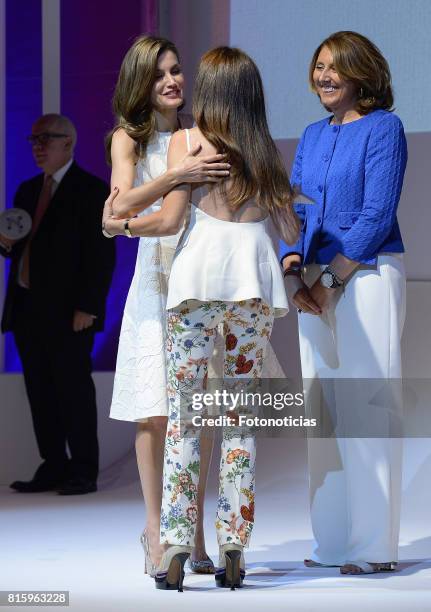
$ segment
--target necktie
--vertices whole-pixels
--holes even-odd
[[[53,181],[52,175],[45,175],[44,182],[40,193],[33,220],[32,229],[23,253],[20,277],[20,283],[26,287],[29,287],[30,257],[31,242],[50,203]]]

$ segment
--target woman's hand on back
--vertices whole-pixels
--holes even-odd
[[[185,155],[179,163],[173,166],[172,170],[175,174],[176,178],[178,184],[187,183],[219,182],[224,179],[228,178],[230,174],[229,170],[231,166],[227,163],[225,154],[216,154],[198,157],[197,156],[201,149],[201,145],[198,143]]]

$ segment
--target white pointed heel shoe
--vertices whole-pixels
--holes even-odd
[[[155,577],[155,585],[157,589],[183,591],[184,566],[192,551],[192,547],[188,546],[171,545],[164,553],[159,566],[157,567]]]
[[[243,552],[243,546],[228,543],[219,547],[219,564],[215,576],[216,586],[233,590],[242,587],[245,574],[245,562]]]

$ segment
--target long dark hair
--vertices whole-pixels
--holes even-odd
[[[144,156],[147,145],[156,130],[156,120],[151,99],[151,93],[156,77],[158,60],[164,51],[171,50],[179,58],[178,50],[172,42],[164,38],[147,35],[137,38],[124,57],[120,70],[112,102],[117,121],[116,125],[106,137],[105,142],[107,160],[110,164],[110,152],[113,132],[122,127],[126,132],[136,143],[136,151],[139,156]]]
[[[250,57],[238,48],[218,47],[204,54],[200,63],[195,83],[193,101],[193,113],[196,124],[207,140],[220,152],[226,153],[231,164],[231,184],[226,195],[233,209],[237,209],[249,199],[256,198],[260,206],[271,214],[283,238],[290,243],[295,242],[299,229],[299,222],[293,210],[292,203],[294,195],[282,160],[269,131],[266,115],[262,81],[258,68]]]

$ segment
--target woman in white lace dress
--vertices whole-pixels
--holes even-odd
[[[176,166],[167,172],[167,152],[171,135],[179,126],[178,110],[183,104],[184,79],[179,62],[178,51],[169,40],[145,35],[137,39],[127,53],[122,63],[113,102],[118,123],[107,139],[108,153],[112,163],[111,185],[117,193],[113,212],[121,218],[148,214],[160,209],[163,195],[179,184],[207,181],[215,182],[229,174],[228,164],[224,163],[222,154],[196,158],[201,146],[197,146]],[[145,502],[147,522],[142,540],[146,553],[146,569],[151,574],[159,562],[162,551],[159,542],[160,511],[162,492],[163,456],[168,411],[165,357],[167,284],[172,258],[181,233],[164,238],[141,238],[139,246],[135,271],[126,303],[120,336],[112,404],[110,416],[115,419],[137,422],[136,449],[137,459]],[[206,555],[203,530],[203,501],[208,466],[213,442],[208,439],[202,446],[205,464],[200,484],[200,513],[193,557],[194,567],[203,571],[211,571],[214,566]]]

